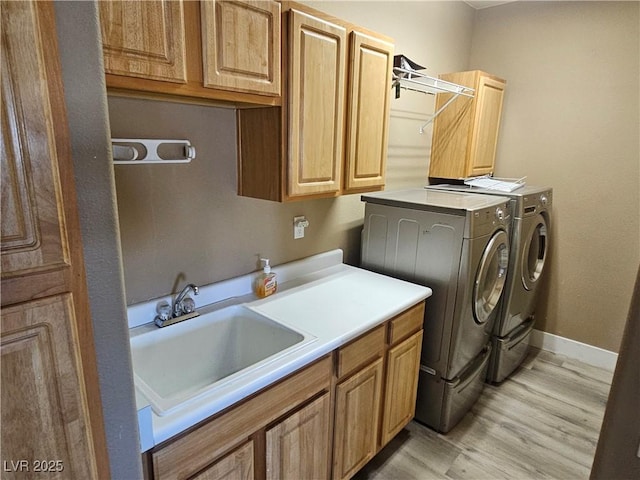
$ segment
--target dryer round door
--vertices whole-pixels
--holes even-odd
[[[543,271],[547,254],[548,246],[548,229],[546,219],[542,214],[538,214],[523,240],[524,243],[522,253],[523,251],[521,268],[522,274],[522,283],[527,290],[533,290]]]
[[[509,247],[507,234],[502,229],[494,234],[483,253],[476,276],[474,288],[473,303],[474,318],[477,324],[482,324],[486,323],[498,303],[504,288],[508,265],[509,255]]]

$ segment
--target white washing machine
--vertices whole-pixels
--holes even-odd
[[[540,290],[539,286],[544,270],[550,246],[550,232],[553,188],[527,185],[509,193],[463,185],[436,185],[425,187],[429,190],[462,192],[506,197],[510,198],[509,207],[512,219],[509,231],[511,251],[506,286],[494,327],[492,346],[493,350],[487,375],[487,381],[498,383],[503,381],[521,364],[527,353],[533,328],[536,305]]]
[[[509,257],[509,242],[506,228],[510,221],[507,212],[509,198],[459,193],[432,191],[421,188],[409,190],[368,194],[361,197],[366,203],[361,256],[361,267],[428,286],[434,291],[426,303],[416,419],[441,432],[448,432],[471,407],[482,392],[491,350],[491,335],[498,304],[505,284]]]

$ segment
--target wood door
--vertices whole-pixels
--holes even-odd
[[[330,395],[326,393],[319,398],[279,423],[266,432],[266,452],[267,480],[306,479],[328,479],[329,456]]]
[[[412,336],[389,350],[387,356],[387,367],[384,409],[382,425],[382,445],[386,445],[394,436],[403,429],[415,415],[417,388],[423,331],[421,330]]]
[[[352,476],[374,456],[377,450],[377,444],[380,414],[383,368],[383,359],[379,359],[338,385],[336,389],[335,422],[334,426],[333,479],[346,479]]]
[[[228,90],[269,95],[280,95],[281,84],[280,79],[281,63],[280,59],[281,41],[280,3],[274,1],[254,0],[208,0],[201,3],[204,86]]]
[[[288,197],[333,193],[337,194],[340,190],[342,181],[345,74],[346,64],[346,28],[296,10],[291,10],[289,18],[289,90],[288,94],[289,138]]]
[[[3,308],[0,352],[2,364],[2,434],[3,460],[27,460],[30,472],[37,468],[36,463],[45,460],[55,462],[46,468],[57,478],[95,478],[97,474],[90,433],[88,429],[86,400],[83,394],[82,371],[77,356],[77,333],[74,329],[74,317],[70,293],[37,300],[16,306]],[[9,467],[9,471],[19,472],[19,466]]]
[[[493,173],[494,167],[504,94],[505,82],[490,76],[480,75],[476,93],[476,105],[473,136],[471,146],[471,160],[466,175],[471,176]]]
[[[2,205],[1,238],[2,284],[1,340],[0,344],[2,388],[1,399],[3,461],[25,462],[31,473],[43,459],[52,462],[44,467],[52,471],[52,478],[109,478],[109,473],[91,328],[75,199],[75,193],[56,35],[53,2],[3,1],[1,7],[2,106],[1,111]],[[20,465],[8,463],[2,465],[14,472]]]
[[[186,58],[184,13],[182,0],[147,0],[143,1],[128,0],[124,1],[98,1],[103,47],[105,73],[179,83],[186,83]]]
[[[431,152],[429,167],[429,177],[459,179],[466,177],[466,167],[468,163],[469,155],[470,134],[472,130],[474,99],[464,96],[459,96],[444,110],[436,117],[433,123],[433,128]],[[470,71],[439,75],[441,79],[474,88],[476,83],[476,72]],[[436,95],[436,104],[433,111],[437,111],[451,99],[453,95],[444,93]]]
[[[198,474],[189,478],[192,480],[252,480],[254,477],[254,453],[253,442],[249,441],[234,451],[226,455],[215,463]]]
[[[388,138],[390,87],[393,62],[394,46],[387,42],[356,31],[351,33],[350,46],[347,128],[345,183],[345,190],[371,190],[384,188]]]

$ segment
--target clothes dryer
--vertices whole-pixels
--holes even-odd
[[[473,405],[482,391],[491,349],[491,335],[498,304],[505,284],[509,257],[509,242],[506,228],[510,220],[507,213],[508,198],[426,190],[421,188],[401,191],[367,194],[360,197],[366,202],[361,257],[361,267],[431,287],[434,293],[425,304],[424,332],[415,419],[441,432],[448,432]]]
[[[512,220],[509,230],[511,252],[505,290],[495,323],[492,343],[493,349],[487,376],[487,381],[498,384],[508,377],[522,362],[528,351],[531,333],[534,327],[536,306],[540,291],[539,285],[544,272],[550,246],[550,231],[553,190],[549,187],[526,185],[511,192],[504,192],[463,185],[433,185],[425,188],[434,191],[450,191],[489,195],[509,198],[509,208]]]

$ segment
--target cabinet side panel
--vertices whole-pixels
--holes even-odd
[[[238,159],[238,195],[275,201],[282,201],[282,162],[284,161],[281,146],[281,107],[276,107],[263,108],[241,109],[237,111]]]

